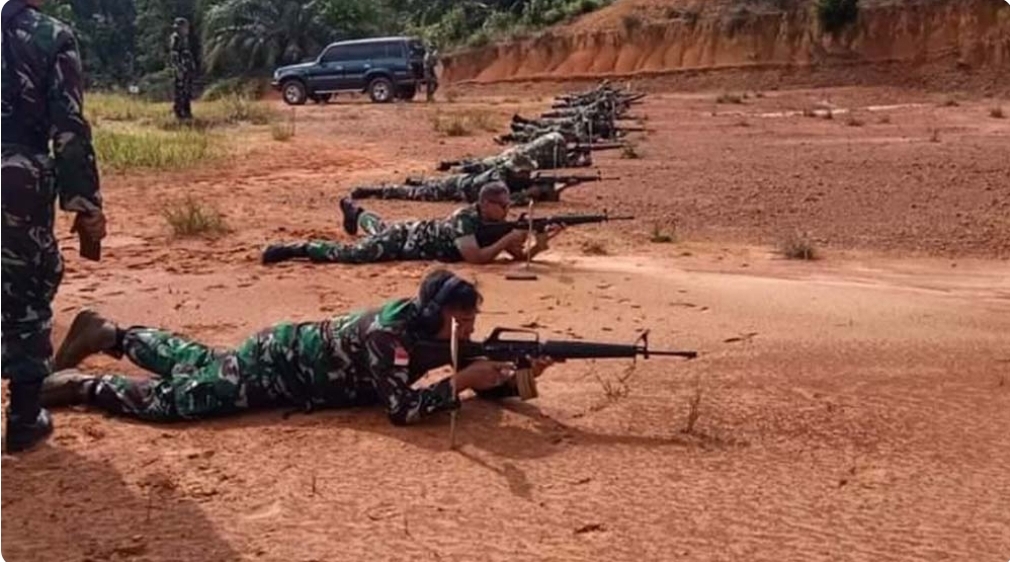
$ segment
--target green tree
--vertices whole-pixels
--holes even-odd
[[[333,35],[332,30],[325,24],[321,4],[315,0],[304,2],[293,0],[226,0],[208,9],[206,16],[204,36],[204,60],[209,73],[223,73],[229,71],[253,72],[271,69],[279,65],[301,61],[315,55]]]

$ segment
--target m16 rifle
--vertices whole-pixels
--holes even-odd
[[[483,223],[477,228],[476,237],[479,246],[484,247],[492,245],[513,230],[533,231],[535,233],[544,233],[549,226],[569,226],[599,223],[618,220],[634,220],[634,216],[610,216],[606,214],[577,214],[552,216],[530,219],[524,214],[514,221],[490,222]]]
[[[679,357],[692,360],[699,354],[695,351],[682,350],[676,351],[655,351],[648,348],[648,331],[643,332],[633,345],[579,341],[542,341],[536,331],[498,327],[483,341],[473,341],[457,342],[456,353],[457,368],[462,368],[476,360],[482,359],[514,363],[517,369],[516,384],[522,398],[536,397],[537,393],[533,377],[529,376],[532,359],[545,358],[558,362],[574,359],[609,359],[628,358],[635,360],[640,356],[647,359],[653,356]],[[454,364],[451,342],[423,340],[416,343],[412,352],[427,369]],[[524,334],[532,337],[503,339],[502,334]],[[524,371],[525,377],[517,376]]]
[[[601,173],[597,171],[597,174],[569,174],[565,175],[559,174],[546,174],[540,173],[530,178],[532,183],[537,184],[563,184],[567,186],[574,185],[585,182],[591,182],[607,180],[617,180],[621,178],[614,176],[603,177]]]

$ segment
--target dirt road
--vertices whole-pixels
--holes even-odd
[[[409,428],[393,427],[377,409],[286,416],[275,411],[195,424],[145,425],[78,411],[58,411],[56,434],[45,447],[2,462],[3,556],[8,560],[476,560],[999,560],[1010,553],[1005,501],[1010,494],[1010,278],[1006,190],[1005,123],[987,118],[985,99],[944,108],[927,95],[881,90],[774,92],[729,109],[709,95],[655,95],[641,109],[656,132],[639,137],[640,160],[601,154],[600,169],[622,180],[573,188],[556,210],[630,211],[643,220],[626,230],[610,224],[573,230],[534,267],[537,282],[507,281],[512,265],[452,268],[477,279],[487,299],[477,329],[482,336],[495,326],[534,327],[546,338],[627,341],[649,328],[651,347],[698,349],[700,359],[578,362],[556,365],[543,377],[537,400],[504,404],[469,400],[460,414],[459,451],[449,451],[447,417]],[[341,104],[300,110],[298,133],[290,143],[274,143],[262,130],[236,131],[237,157],[186,173],[109,176],[105,183],[113,224],[104,262],[94,266],[69,257],[67,279],[56,304],[58,338],[79,306],[90,305],[125,323],[156,324],[223,346],[280,319],[315,319],[411,292],[432,263],[362,266],[258,265],[258,252],[265,241],[337,234],[336,199],[353,184],[428,172],[438,158],[494,151],[489,135],[438,139],[427,120],[434,111],[491,110],[504,118],[517,108],[528,113],[547,101],[501,97],[432,106]],[[189,194],[222,208],[234,232],[216,241],[171,240],[158,206]],[[812,232],[826,259],[815,262],[784,261],[772,249],[780,233],[796,228]],[[824,99],[865,116],[864,127],[793,114]],[[376,205],[389,218],[449,213],[451,205]],[[138,371],[108,358],[92,358],[86,369]],[[655,228],[678,235],[676,244],[649,243]],[[938,144],[927,139],[932,122],[943,131]]]

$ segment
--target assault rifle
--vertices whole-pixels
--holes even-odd
[[[626,147],[625,143],[619,142],[597,142],[593,143],[577,143],[571,146],[570,149],[577,152],[582,152],[604,150],[610,150],[622,148]]]
[[[492,245],[513,230],[531,230],[535,233],[545,232],[548,227],[553,225],[568,226],[598,223],[617,220],[634,220],[634,216],[610,216],[606,214],[581,214],[550,216],[546,217],[529,219],[525,213],[515,221],[485,222],[478,227],[476,234],[478,245],[484,247]]]
[[[546,174],[540,173],[530,178],[533,184],[555,184],[560,183],[567,186],[585,182],[590,182],[606,180],[616,180],[620,177],[608,177],[604,178],[600,172],[594,175],[590,174],[571,174],[567,175],[551,174]]]
[[[639,355],[646,359],[652,356],[671,356],[692,359],[697,357],[697,351],[653,351],[648,348],[648,330],[641,334],[635,343],[630,345],[579,341],[541,341],[536,331],[498,327],[483,341],[473,341],[459,342],[458,359],[464,365],[478,359],[513,362],[520,368],[529,368],[530,359],[548,357],[557,362],[563,362],[569,359],[606,359],[627,358],[636,359]],[[452,364],[450,342],[423,340],[415,344],[414,352],[419,354],[425,366],[432,365],[439,366]],[[501,334],[533,334],[533,338],[504,339]]]

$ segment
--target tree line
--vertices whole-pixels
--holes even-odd
[[[157,0],[49,0],[44,9],[73,27],[79,39],[89,87],[107,88],[136,84],[147,90],[166,88],[170,76],[168,44],[174,18],[183,16],[190,21],[192,45],[202,83],[231,78],[268,76],[276,66],[312,59],[328,42],[382,35],[406,34],[419,36],[439,46],[442,51],[459,46],[479,46],[501,35],[517,36],[592,11],[610,0]]]

